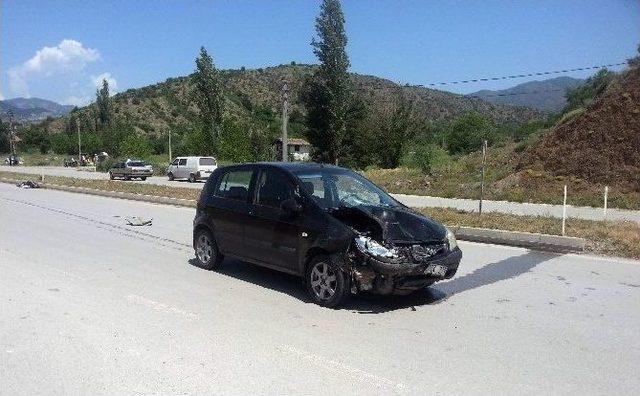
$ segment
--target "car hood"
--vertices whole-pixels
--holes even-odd
[[[407,208],[401,207],[371,206],[360,205],[355,207],[345,207],[334,210],[333,216],[360,231],[370,231],[375,238],[394,244],[412,244],[430,242],[439,242],[446,238],[446,228],[438,222],[430,218],[415,213]],[[380,227],[379,231],[368,229],[364,230],[360,228],[369,228],[373,221]]]

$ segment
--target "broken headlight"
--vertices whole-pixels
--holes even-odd
[[[398,253],[395,248],[391,249],[386,247],[374,240],[368,237],[360,235],[355,238],[355,244],[359,251],[365,254],[373,256],[379,259],[398,259]]]
[[[447,228],[446,231],[446,237],[449,245],[449,249],[452,250],[453,250],[458,246],[457,241],[454,234],[451,230]]]

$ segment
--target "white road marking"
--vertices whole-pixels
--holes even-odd
[[[345,375],[353,379],[371,384],[378,388],[391,388],[400,393],[406,393],[407,387],[402,383],[393,381],[389,379],[345,364],[334,360],[328,359],[310,352],[304,351],[290,345],[281,345],[278,349],[292,354],[317,366],[342,375]]]
[[[200,316],[196,313],[186,311],[171,305],[152,300],[138,295],[130,294],[125,297],[128,301],[143,305],[158,311],[162,311],[168,313],[172,313],[177,314],[184,317],[190,321],[195,320],[199,320]]]

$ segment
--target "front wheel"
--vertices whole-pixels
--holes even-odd
[[[194,247],[199,268],[200,267],[207,270],[212,270],[218,267],[222,260],[222,256],[219,251],[212,235],[207,229],[201,229],[196,234]]]
[[[175,178],[172,172],[169,172],[168,175],[168,180],[170,181],[174,181]]]
[[[319,305],[333,308],[338,306],[349,296],[349,278],[341,269],[326,256],[317,256],[311,260],[307,268],[306,275],[306,279],[307,291],[314,302]]]
[[[195,174],[190,174],[189,178],[188,179],[189,182],[192,183],[196,182],[196,179]]]
[[[110,180],[114,180],[114,176],[112,172],[109,172],[109,176]]]
[[[148,178],[146,177],[141,177],[141,180],[144,181]]]

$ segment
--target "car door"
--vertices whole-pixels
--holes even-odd
[[[220,249],[223,253],[241,258],[245,258],[246,249],[243,241],[244,233],[244,227],[249,218],[250,205],[249,201],[254,169],[246,166],[239,168],[230,168],[220,175],[215,183],[212,196],[208,197],[205,206],[208,216],[212,223],[214,232],[214,237]]]
[[[281,208],[281,203],[287,200],[295,199],[294,186],[290,178],[283,172],[274,168],[262,168],[256,178],[253,200],[251,207],[249,219],[245,225],[245,237],[246,253],[251,260],[258,261],[270,266],[277,267],[288,272],[296,272],[298,268],[298,262],[301,222],[301,216]]]
[[[181,158],[178,163],[175,176],[177,178],[186,178],[187,176],[185,173],[187,163],[187,159],[185,158]]]
[[[170,165],[168,171],[174,175],[174,179],[176,177],[176,173],[178,162],[179,164],[179,160],[177,157]]]

